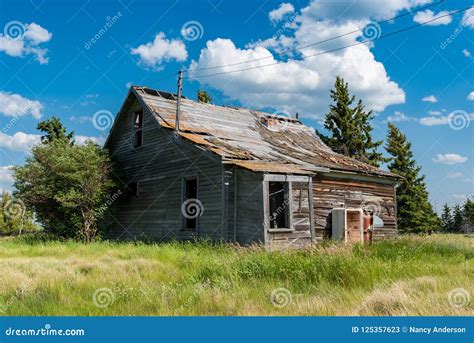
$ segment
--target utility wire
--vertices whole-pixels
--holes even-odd
[[[275,54],[281,56],[310,47],[318,45],[340,38],[344,37],[363,31],[363,29],[358,29],[353,31],[342,34],[332,37],[313,43],[303,46],[297,47],[293,49],[284,51]],[[442,3],[446,0],[442,0],[435,3],[427,5],[412,11],[407,12],[391,18],[382,21],[376,22],[372,22],[372,24],[378,25],[386,23],[418,12],[432,7]],[[267,56],[250,60],[229,64],[216,66],[193,69],[192,72],[197,71],[215,69],[244,64],[267,59],[274,57],[272,56]]]
[[[363,44],[391,36],[397,34],[419,27],[424,26],[430,23],[441,19],[448,16],[467,11],[470,9],[474,8],[473,5],[464,9],[451,12],[448,14],[441,16],[439,16],[431,20],[408,27],[395,31],[387,33],[373,39],[366,40],[337,48],[309,55],[303,56],[302,60],[309,58],[349,48],[355,46]],[[250,70],[266,67],[283,63],[282,61],[278,61],[267,64],[240,69],[231,71],[221,72],[210,74],[188,76],[182,77],[187,79],[192,78],[197,79],[233,73]],[[290,59],[287,61],[298,61],[300,60]]]

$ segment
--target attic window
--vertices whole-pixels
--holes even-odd
[[[133,144],[135,148],[140,147],[143,145],[143,110],[139,110],[139,111],[134,112],[133,131]]]

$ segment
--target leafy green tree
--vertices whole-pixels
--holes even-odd
[[[44,140],[44,144],[36,145],[32,150],[32,155],[27,158],[24,166],[18,166],[14,168],[15,187],[17,191],[14,195],[23,200],[27,207],[33,209],[39,220],[48,232],[64,237],[75,237],[87,242],[93,241],[99,230],[98,222],[104,215],[103,207],[109,193],[114,188],[115,183],[112,177],[112,164],[107,151],[90,141],[84,145],[78,146],[72,144],[70,135],[56,134],[58,130],[52,130],[53,134]],[[58,132],[66,132],[62,130]]]
[[[450,207],[445,203],[443,207],[443,211],[441,215],[441,225],[444,232],[450,232],[453,230],[453,226],[454,222]]]
[[[421,169],[416,163],[413,153],[411,150],[411,144],[403,133],[393,124],[389,124],[389,131],[386,146],[386,150],[391,156],[388,168],[391,172],[403,177],[397,188],[397,207],[398,227],[401,232],[430,232],[438,229],[440,225],[439,220],[431,205],[428,198],[428,194],[424,180],[424,175],[420,175]]]
[[[212,97],[204,90],[198,90],[197,93],[197,100],[202,103],[212,103]]]
[[[23,232],[31,232],[39,229],[38,225],[34,221],[33,214],[29,211],[27,211],[24,203],[19,199],[13,197],[7,192],[3,192],[0,199],[0,233],[5,235],[14,234],[20,234]]]
[[[54,140],[58,140],[63,141],[68,143],[72,143],[72,139],[74,135],[73,131],[67,134],[67,129],[63,125],[59,118],[53,116],[51,118],[41,122],[37,125],[37,129],[45,133],[41,137],[41,141],[46,144],[51,142]]]
[[[330,104],[330,109],[326,116],[324,127],[330,132],[330,136],[326,136],[318,132],[318,134],[325,143],[335,151],[358,160],[378,167],[381,163],[387,161],[377,149],[382,145],[383,141],[372,141],[372,134],[373,127],[370,123],[374,116],[372,111],[366,112],[360,99],[353,107],[355,100],[355,96],[351,95],[349,90],[348,83],[344,82],[343,78],[336,76],[335,86],[330,95],[335,104]]]

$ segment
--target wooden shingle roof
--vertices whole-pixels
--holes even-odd
[[[219,106],[196,102],[182,97],[181,103],[180,122],[178,134],[181,138],[188,141],[221,157],[224,163],[231,164],[257,172],[263,172],[312,175],[318,172],[343,171],[392,178],[399,176],[334,152],[315,134],[313,129],[303,124],[299,120],[278,116],[274,116],[267,113],[242,108]],[[161,92],[144,87],[132,86],[131,90],[146,106],[155,116],[161,127],[175,130],[176,100],[175,95],[165,92]]]

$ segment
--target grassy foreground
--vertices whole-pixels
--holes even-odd
[[[32,242],[27,239],[0,239],[0,315],[473,315],[474,279],[474,239],[459,235],[435,235],[427,237],[404,237],[367,246],[348,246],[326,243],[306,251],[266,252],[259,248],[241,248],[201,243],[138,244],[101,242],[88,245],[72,242]]]

